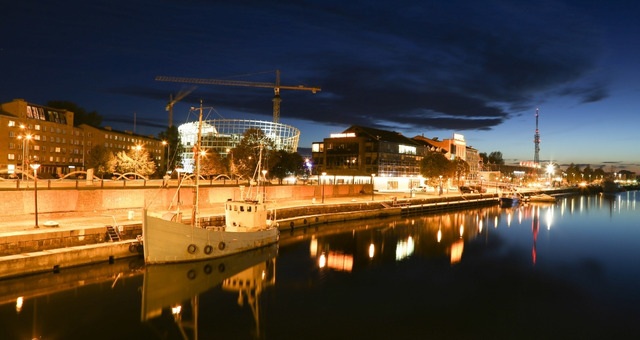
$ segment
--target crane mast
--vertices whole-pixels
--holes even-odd
[[[274,90],[273,107],[273,121],[278,124],[280,116],[280,102],[281,104],[280,90],[292,90],[309,91],[314,94],[322,90],[318,87],[309,87],[301,85],[296,86],[284,85],[280,85],[280,71],[276,69],[276,78],[275,83],[263,82],[256,82],[233,80],[212,79],[165,76],[158,76],[154,79],[157,81],[171,82],[186,83],[204,85],[212,85],[235,86],[245,87],[266,88],[270,88]]]

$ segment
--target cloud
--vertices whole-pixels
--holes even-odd
[[[258,1],[251,8],[231,3],[221,9],[226,16],[220,23],[212,22],[212,30],[224,31],[227,50],[242,61],[248,57],[243,49],[247,46],[262,48],[256,66],[283,67],[283,83],[321,86],[322,92],[315,95],[282,91],[282,114],[288,117],[339,125],[359,124],[364,121],[373,126],[397,127],[411,125],[416,129],[472,129],[489,130],[509,119],[535,107],[547,95],[569,97],[580,103],[599,101],[607,96],[606,82],[592,80],[601,47],[600,35],[587,16],[578,9],[552,1],[543,1],[539,3],[491,1],[479,3],[464,1],[425,3],[421,1],[406,1],[400,4],[381,2],[357,2],[346,4],[330,1],[321,3],[280,2],[277,11]],[[216,103],[236,111],[270,115],[270,95],[264,91],[207,87],[205,91]],[[270,43],[265,43],[261,25],[269,25]],[[260,15],[268,12],[272,15],[268,19]]]

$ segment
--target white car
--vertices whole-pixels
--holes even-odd
[[[435,188],[430,186],[419,186],[415,188],[416,191],[427,192],[435,192]]]

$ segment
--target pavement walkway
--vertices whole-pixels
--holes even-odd
[[[0,237],[10,235],[53,232],[64,230],[84,229],[88,227],[103,227],[107,225],[141,224],[141,208],[130,210],[97,211],[91,212],[78,212],[44,213],[38,214],[38,228],[35,227],[36,223],[34,214],[0,217]],[[377,192],[373,197],[368,194],[361,194],[354,196],[331,198],[325,197],[324,204],[335,204],[359,202],[384,201],[391,201],[395,196],[398,200],[409,199],[409,193],[403,192]],[[276,203],[276,208],[281,208],[323,204],[320,199],[307,199],[305,200],[281,200]],[[224,215],[224,202],[212,208],[200,209],[200,216]],[[415,199],[434,198],[440,197],[431,193],[416,193]],[[190,208],[184,211],[185,216],[190,214]],[[442,196],[459,196],[459,194],[450,194]],[[51,224],[55,226],[47,226]]]

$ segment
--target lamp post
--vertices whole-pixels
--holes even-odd
[[[167,141],[162,140],[162,145],[167,147],[167,150],[165,160],[166,173],[168,173],[170,168],[170,163],[169,165],[170,157],[170,143]]]
[[[24,134],[17,137],[22,140],[22,179],[24,182],[25,178],[25,170],[28,163],[27,159],[28,159],[29,155],[28,154],[28,143],[30,139],[31,141],[32,135],[30,134]],[[22,126],[20,127],[23,129],[26,127]]]
[[[30,163],[30,167],[33,169],[34,175],[34,192],[35,212],[35,228],[39,228],[38,219],[38,210],[37,195],[38,197],[37,190],[37,171],[41,164],[35,163],[31,164]]]
[[[135,145],[134,149],[136,150],[136,158],[134,164],[135,179],[138,175],[138,164],[140,159],[139,154],[139,153],[142,149],[142,146],[140,145]]]
[[[439,176],[439,191],[438,189],[439,195],[442,195],[443,191],[442,187],[443,185],[442,177],[444,176],[440,175]]]
[[[374,201],[374,179],[376,175],[372,173],[371,176],[372,193],[372,201]]]
[[[266,176],[267,170],[262,170],[263,182],[263,202],[266,201]]]
[[[546,168],[546,172],[548,173],[549,183],[550,187],[552,183],[551,181],[552,175],[554,172],[554,165],[550,163],[551,164],[548,164]]]
[[[325,191],[324,192],[325,180],[326,172],[322,172],[322,178],[321,176],[322,184],[322,203],[324,203],[324,199]]]

